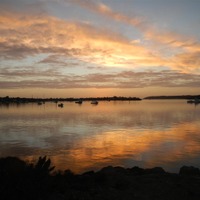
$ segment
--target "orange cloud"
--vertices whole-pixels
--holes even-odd
[[[118,34],[92,26],[87,24],[61,20],[56,18],[44,15],[42,16],[25,16],[18,14],[2,13],[0,18],[1,22],[0,29],[1,30],[0,45],[1,56],[7,58],[22,58],[29,55],[36,55],[42,53],[50,53],[64,55],[68,57],[73,57],[86,62],[107,66],[115,66],[132,67],[140,65],[144,66],[148,66],[149,64],[156,65],[163,62],[162,59],[153,54],[147,49],[138,43],[132,43],[124,37]]]
[[[1,79],[0,83],[3,88],[39,87],[40,88],[130,88],[153,87],[161,86],[166,87],[187,87],[185,86],[199,87],[199,68],[200,64],[199,43],[192,40],[188,40],[177,34],[163,32],[153,29],[151,25],[143,19],[136,16],[131,18],[125,15],[116,12],[104,4],[100,4],[90,1],[80,1],[76,0],[75,2],[82,6],[101,14],[105,15],[115,20],[132,25],[140,30],[146,38],[150,39],[155,43],[159,43],[153,46],[148,45],[137,39],[131,41],[125,37],[110,30],[107,30],[93,26],[87,23],[63,20],[45,14],[41,15],[28,14],[24,14],[13,12],[0,12],[0,56],[3,60],[18,59],[45,54],[48,56],[35,64],[34,67],[25,66],[30,69],[3,67],[0,74]],[[101,66],[126,68],[120,73],[109,73],[103,72],[97,73],[91,73],[87,75],[81,75],[67,74],[67,69],[69,66],[86,68],[88,63],[95,67]],[[159,68],[165,66],[173,70],[157,72],[151,71],[137,73],[132,70],[142,67],[155,67]],[[165,48],[170,52],[173,51],[172,55],[166,56],[161,50]],[[42,69],[41,65],[48,65],[48,69]],[[179,73],[173,69],[178,70],[185,73]],[[77,63],[70,62],[73,58]]]
[[[200,43],[194,40],[195,39],[188,38],[180,34],[174,33],[176,32],[164,31],[156,28],[148,21],[140,17],[133,13],[132,17],[127,16],[121,13],[115,11],[106,5],[102,3],[97,3],[90,0],[76,0],[71,2],[75,3],[90,10],[99,14],[120,22],[126,23],[133,26],[139,30],[143,35],[145,40],[151,40],[153,43],[153,51],[151,47],[145,47],[151,52],[158,55],[157,59],[157,63],[152,62],[148,63],[157,66],[161,65],[173,68],[178,69],[185,72],[189,72],[193,70],[199,69],[199,61],[195,62],[189,65],[185,65],[184,63],[191,63],[191,57],[196,57],[196,51],[200,51]],[[164,54],[159,52],[163,49],[167,49],[168,52],[175,51],[176,53],[171,56],[173,57],[166,56],[165,52]],[[188,61],[186,56],[184,56],[184,60],[180,59],[182,53],[189,54]],[[144,64],[141,60],[140,64],[145,66],[145,62]],[[157,50],[154,49],[157,48]]]

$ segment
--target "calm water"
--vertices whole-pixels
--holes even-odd
[[[4,106],[0,106],[0,157],[9,156],[17,156],[30,161],[36,160],[39,156],[48,155],[57,169],[70,169],[75,172],[80,173],[91,169],[96,170],[108,165],[129,167],[138,166],[147,168],[148,167],[161,166],[166,170],[172,172],[177,172],[182,165],[193,165],[200,168],[200,105],[196,106],[189,104],[184,100],[145,100],[138,102],[101,102],[96,106],[84,101],[82,105],[78,105],[73,102],[64,102],[64,108],[57,107],[55,103],[49,103],[39,106],[37,104],[11,105],[8,107]]]

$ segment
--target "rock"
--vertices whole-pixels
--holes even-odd
[[[94,175],[94,171],[92,170],[90,171],[85,172],[81,175],[85,176],[83,175],[90,175],[88,176]]]
[[[123,174],[127,174],[127,169],[123,168],[124,167],[116,166],[118,167],[114,167],[115,174],[116,173]]]
[[[111,174],[115,172],[115,170],[113,166],[108,166],[103,168],[98,172],[106,174]]]
[[[196,175],[200,175],[200,170],[198,168],[191,166],[184,166],[180,168],[179,174],[182,175],[190,175],[191,176]]]
[[[164,169],[160,167],[156,167],[152,168],[143,170],[145,171],[145,174],[162,174],[166,173]]]
[[[136,167],[131,167],[133,168],[129,169],[131,173],[131,174],[138,175],[143,175],[145,170],[144,169],[137,166],[134,166]]]

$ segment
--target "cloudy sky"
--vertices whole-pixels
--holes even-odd
[[[69,0],[0,0],[0,96],[51,97],[74,97],[97,96],[134,96],[143,97],[153,95],[168,95],[199,94],[200,80],[200,0],[194,0]]]

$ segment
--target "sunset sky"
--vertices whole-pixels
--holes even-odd
[[[41,97],[67,97],[126,96],[133,96],[142,97],[154,95],[173,95],[200,94],[200,0],[0,0],[0,96]]]

